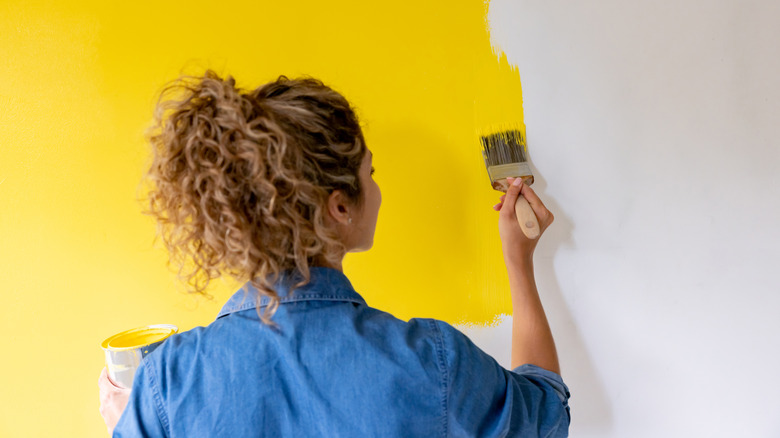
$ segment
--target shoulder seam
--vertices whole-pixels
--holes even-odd
[[[448,437],[449,435],[448,427],[449,377],[448,367],[446,361],[443,334],[436,320],[431,319],[429,321],[435,335],[436,346],[438,363],[441,376],[442,395],[443,425],[442,437]]]
[[[148,366],[148,363],[145,364],[150,383],[150,388],[152,392],[156,408],[155,411],[162,425],[163,425],[166,436],[171,436],[169,419],[165,413],[164,406],[161,395],[158,389],[158,385],[155,372],[152,367]]]

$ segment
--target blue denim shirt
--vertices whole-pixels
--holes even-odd
[[[312,283],[290,294],[289,290],[295,279],[288,270],[275,286],[283,300],[273,319],[276,329],[262,324],[255,309],[259,295],[249,284],[230,298],[212,324],[172,336],[144,359],[136,374],[129,402],[114,431],[114,437],[368,437],[566,437],[569,425],[568,390],[559,375],[529,364],[509,372],[448,323],[430,319],[412,319],[408,323],[367,305],[340,271],[328,268],[312,268]]]

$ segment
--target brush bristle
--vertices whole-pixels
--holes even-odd
[[[483,148],[483,155],[487,167],[506,164],[527,162],[526,146],[525,139],[521,131],[517,130],[506,130],[479,137]]]

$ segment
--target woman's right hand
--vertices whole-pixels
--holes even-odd
[[[531,188],[522,182],[522,178],[508,178],[509,187],[507,193],[501,196],[499,203],[494,206],[494,210],[499,211],[499,232],[506,261],[531,262],[533,254],[539,239],[544,232],[554,220],[554,216],[545,206],[541,200]],[[520,194],[526,199],[532,208],[539,224],[540,230],[540,236],[535,239],[529,239],[523,232],[518,222],[514,207]]]
[[[113,431],[119,420],[128,402],[131,389],[116,386],[109,378],[107,374],[107,369],[104,367],[98,380],[100,405],[99,411],[105,422],[109,435],[112,435]]]

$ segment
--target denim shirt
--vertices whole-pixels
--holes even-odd
[[[114,431],[113,437],[368,437],[568,437],[569,418],[568,389],[558,374],[528,364],[509,372],[448,323],[431,319],[412,319],[408,323],[367,305],[340,270],[312,267],[312,283],[289,294],[296,279],[290,270],[284,273],[274,287],[283,299],[273,318],[276,328],[262,324],[256,311],[259,295],[249,283],[228,300],[214,323],[174,335],[143,360],[136,374],[130,399]],[[268,304],[264,296],[259,304]]]

